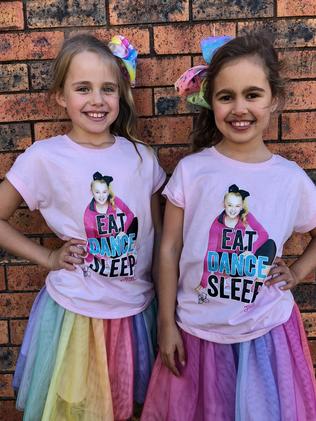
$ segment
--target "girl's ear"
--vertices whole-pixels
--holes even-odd
[[[61,107],[66,108],[66,102],[64,96],[64,94],[62,90],[58,90],[55,95],[56,102],[61,106]]]

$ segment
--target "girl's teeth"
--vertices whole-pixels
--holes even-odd
[[[104,117],[105,114],[103,113],[88,113],[88,117],[89,116],[93,118],[100,118]]]
[[[238,121],[230,123],[234,126],[239,127],[245,127],[250,125],[251,123],[248,121]]]

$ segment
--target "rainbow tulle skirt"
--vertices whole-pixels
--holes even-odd
[[[158,355],[153,371],[142,415],[141,421],[316,421],[316,395],[314,374],[306,338],[298,308],[295,306],[289,320],[263,336],[247,342],[231,345],[217,344],[203,340],[181,331],[185,347],[187,360],[185,368],[181,369],[181,377],[174,376],[162,363]]]
[[[51,299],[45,288],[39,294],[34,303],[20,353],[14,378],[14,388],[18,391],[17,400],[17,408],[24,411],[24,421],[97,421],[126,420],[132,416],[134,402],[143,403],[155,357],[156,319],[156,303],[154,302],[143,312],[134,316],[119,319],[105,320],[85,317],[66,310]]]

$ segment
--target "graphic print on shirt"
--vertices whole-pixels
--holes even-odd
[[[85,264],[81,266],[85,277],[93,271],[105,277],[117,278],[128,281],[134,280],[134,274],[137,257],[136,246],[136,242],[138,230],[138,219],[124,202],[120,198],[116,196],[112,188],[113,177],[107,175],[103,175],[99,172],[95,172],[90,186],[92,195],[93,196],[84,213],[84,224],[87,237],[87,254],[85,258]]]
[[[212,297],[239,301],[245,304],[245,311],[249,310],[253,304],[268,274],[276,254],[276,243],[268,237],[268,233],[248,209],[246,198],[251,195],[247,191],[240,189],[233,183],[224,197],[224,210],[216,217],[211,226],[209,233],[208,245],[203,265],[203,273],[200,283],[195,290],[198,295],[198,303],[202,304],[210,301]]]

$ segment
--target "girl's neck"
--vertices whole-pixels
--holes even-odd
[[[218,152],[232,159],[243,162],[248,163],[258,163],[263,162],[268,160],[272,157],[272,153],[270,151],[265,145],[263,141],[254,145],[244,144],[236,144],[222,140],[215,147]]]
[[[67,135],[72,141],[78,144],[87,148],[105,148],[109,147],[115,143],[115,136],[109,133],[109,134],[92,137],[86,136],[79,136],[73,128]]]
[[[95,207],[97,212],[100,213],[105,214],[107,212],[108,208],[108,203],[107,203],[103,205],[101,205],[96,202],[95,203]]]

